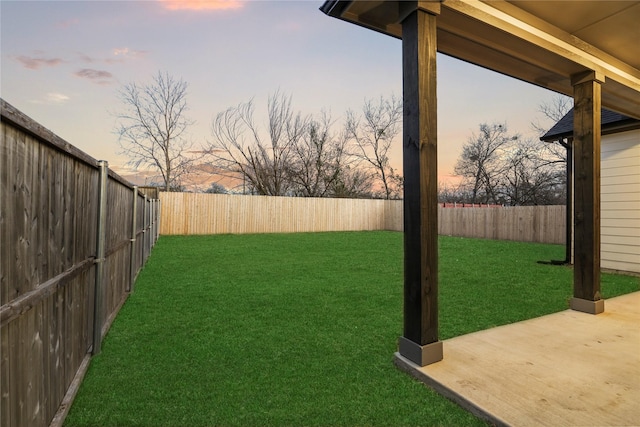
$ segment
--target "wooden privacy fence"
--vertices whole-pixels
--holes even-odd
[[[162,215],[160,234],[213,234],[236,233],[272,233],[371,230],[402,230],[402,204],[398,201],[354,199],[306,198],[187,193],[173,193],[161,192],[160,196]]]
[[[566,227],[565,206],[521,206],[519,207],[487,208],[439,208],[439,234],[464,237],[529,242],[564,244],[566,239],[565,232]]]
[[[97,161],[40,126],[1,99],[2,118],[0,133],[0,423],[3,427],[42,426],[61,424],[87,368],[91,354],[100,351],[101,341],[131,289],[137,274],[144,264],[157,238],[159,229],[159,205],[157,200],[151,200],[107,168],[107,163]]]
[[[160,193],[162,211],[160,234],[205,234],[295,232],[384,230],[403,231],[403,201],[395,200],[338,199],[254,196],[185,193]],[[475,208],[439,208],[439,233],[444,235],[563,244],[565,240],[565,206],[533,206],[535,207]]]

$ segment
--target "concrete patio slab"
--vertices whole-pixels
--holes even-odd
[[[524,426],[640,426],[640,291],[630,294],[606,300],[604,313],[594,315],[570,310],[470,334],[444,341],[444,360],[421,368],[396,353],[396,364],[425,383],[477,415],[499,425]]]

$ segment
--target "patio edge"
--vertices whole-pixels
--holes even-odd
[[[446,398],[454,402],[472,414],[480,418],[489,422],[496,427],[510,427],[508,423],[496,416],[486,411],[461,395],[450,389],[441,383],[421,371],[419,366],[403,356],[398,351],[394,355],[394,365],[401,370],[410,375]]]

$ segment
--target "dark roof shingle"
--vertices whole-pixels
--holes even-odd
[[[540,139],[547,142],[555,141],[559,139],[571,136],[573,133],[573,108],[546,133]],[[619,126],[627,124],[640,123],[640,121],[618,113],[605,109],[601,109],[601,125],[603,130],[608,127]]]

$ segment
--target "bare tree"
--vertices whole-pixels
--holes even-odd
[[[464,185],[464,183],[453,184],[442,182],[438,182],[438,203],[465,203],[471,200],[471,196],[468,193],[468,187]]]
[[[307,127],[308,119],[299,113],[294,113],[291,106],[291,97],[277,92],[268,99],[268,115],[269,119],[266,139],[255,123],[253,117],[254,111],[253,100],[229,108],[216,116],[212,125],[213,140],[206,151],[212,156],[213,164],[231,176],[242,180],[258,195],[287,195],[292,188],[289,177],[293,148],[298,142]]]
[[[389,149],[393,140],[401,130],[402,114],[402,102],[393,95],[389,100],[381,97],[377,103],[367,100],[362,108],[362,117],[351,110],[347,111],[346,124],[347,135],[353,142],[353,154],[366,164],[372,170],[374,175],[381,182],[384,198],[388,199],[399,197],[402,190],[401,179],[391,166],[388,155]]]
[[[244,187],[248,187],[250,193],[264,195],[290,195],[306,197],[360,197],[365,194],[370,196],[371,180],[369,176],[355,167],[353,158],[347,152],[347,138],[345,133],[333,132],[334,123],[328,113],[323,113],[317,118],[292,111],[290,96],[277,92],[268,100],[269,121],[267,138],[263,137],[253,120],[253,102],[244,103],[218,114],[213,122],[212,129],[213,140],[207,150],[216,169],[242,182]]]
[[[143,167],[159,171],[166,192],[179,187],[181,178],[187,172],[195,159],[188,154],[193,144],[185,138],[187,129],[193,122],[186,117],[187,107],[186,97],[187,93],[187,83],[182,80],[176,80],[166,72],[159,72],[153,78],[152,83],[139,86],[136,82],[125,85],[119,92],[119,97],[124,107],[124,111],[116,115],[118,122],[116,130],[123,153],[129,157],[127,164],[136,168]]]
[[[559,204],[564,203],[564,176],[553,163],[549,163],[545,157],[545,148],[537,141],[529,139],[518,139],[509,149],[504,151],[502,158],[504,174],[501,178],[498,190],[500,194],[499,199],[501,203],[514,206],[521,205],[536,205]]]
[[[301,138],[297,140],[293,147],[293,154],[290,169],[290,176],[294,189],[294,195],[306,197],[324,197],[331,196],[336,187],[336,181],[343,179],[346,168],[351,165],[351,160],[346,151],[347,138],[344,132],[336,134],[332,131],[333,121],[328,113],[323,112],[318,120],[311,117]]]
[[[567,141],[556,141],[552,143],[542,142],[537,142],[543,147],[540,151],[541,161],[549,171],[553,179],[563,175],[564,183],[562,186],[564,201],[558,201],[559,204],[570,203],[566,198],[571,196],[569,187],[571,186],[571,168],[569,163],[571,155],[571,144]],[[539,120],[531,124],[533,129],[541,136],[549,130],[552,126],[563,118],[573,106],[573,100],[569,97],[563,95],[557,94],[548,102],[544,102],[538,106],[538,111],[542,116],[545,121],[545,125],[541,125]],[[569,215],[571,211],[568,207],[567,211]]]
[[[563,95],[557,94],[549,101],[541,103],[538,107],[538,111],[542,116],[544,123],[541,123],[539,118],[531,124],[532,129],[537,132],[540,136],[544,134],[568,112],[572,107],[572,98]]]
[[[481,124],[479,134],[473,134],[465,145],[454,170],[464,178],[461,186],[441,193],[440,197],[456,202],[505,204],[514,206],[523,205],[557,204],[563,200],[565,188],[562,171],[558,169],[557,164],[548,161],[547,154],[543,145],[531,139],[524,139],[517,135],[509,134],[505,124]]]
[[[498,203],[498,189],[500,176],[504,171],[504,166],[501,160],[502,151],[508,148],[512,141],[517,139],[518,135],[509,135],[506,125],[495,123],[490,125],[481,123],[479,135],[474,133],[463,147],[463,151],[455,166],[456,174],[463,176],[465,185],[470,188],[471,198],[470,203]]]
[[[564,117],[573,106],[573,100],[565,95],[556,94],[550,101],[541,103],[538,107],[538,112],[541,114],[543,122],[541,122],[539,118],[531,124],[532,129],[540,136],[544,135],[549,129]],[[552,143],[548,143],[540,142],[545,148],[544,158],[550,163],[566,164],[567,158],[567,147],[556,142]],[[564,169],[564,165],[559,167]]]
[[[350,165],[338,165],[335,171],[335,179],[331,181],[328,196],[339,198],[372,198],[373,175],[367,170],[362,168],[358,168]]]

